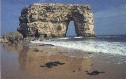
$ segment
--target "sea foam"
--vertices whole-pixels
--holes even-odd
[[[47,41],[31,41],[31,43],[36,43],[51,44],[57,46],[64,47],[68,48],[81,50],[87,52],[102,53],[107,53],[117,55],[117,54],[120,55],[125,55],[126,57],[126,43],[119,42],[115,42],[101,41],[90,40],[80,41],[49,41],[45,40]]]

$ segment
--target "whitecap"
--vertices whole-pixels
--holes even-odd
[[[73,49],[77,49],[87,52],[103,53],[107,53],[115,55],[119,54],[120,55],[125,55],[126,57],[126,44],[125,43],[115,42],[100,41],[88,40],[90,41],[33,41],[35,42],[32,41],[31,43],[36,43],[51,44],[57,46],[69,48]]]
[[[76,38],[84,38],[81,36],[77,37],[73,37]]]
[[[63,38],[57,38],[60,39],[69,39],[69,37],[65,37]]]

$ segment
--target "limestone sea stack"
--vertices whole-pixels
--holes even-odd
[[[17,30],[24,36],[22,37],[37,36],[45,35],[50,36],[66,36],[66,33],[68,29],[68,24],[69,26],[70,21],[74,21],[75,30],[77,35],[78,36],[93,36],[95,35],[94,28],[94,21],[93,14],[89,5],[79,4],[57,4],[49,3],[51,4],[43,3],[35,3],[31,5],[22,9],[21,14],[20,18],[19,16],[20,25],[19,23],[19,28]]]

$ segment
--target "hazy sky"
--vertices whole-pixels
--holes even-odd
[[[1,32],[4,33],[12,31],[16,31],[17,28],[19,24],[19,20],[20,13],[22,8],[29,5],[30,4],[38,2],[45,3],[62,3],[79,4],[90,4],[94,13],[95,25],[95,30],[96,34],[100,35],[105,34],[109,35],[118,34],[126,34],[126,0],[2,0],[1,20],[2,28]],[[70,34],[75,34],[74,29],[73,21],[72,23],[71,21],[69,28],[71,29],[67,31]]]

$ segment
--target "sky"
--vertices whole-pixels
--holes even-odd
[[[116,35],[125,34],[126,36],[126,0],[1,0],[1,34],[2,34],[13,31],[15,32],[19,26],[19,18],[21,11],[22,8],[28,6],[33,3],[39,3],[37,2],[46,3],[57,3],[74,4],[87,4],[91,5],[91,8],[94,14],[95,28],[96,35]],[[73,22],[70,22],[68,29],[67,35],[75,35],[75,31]]]

